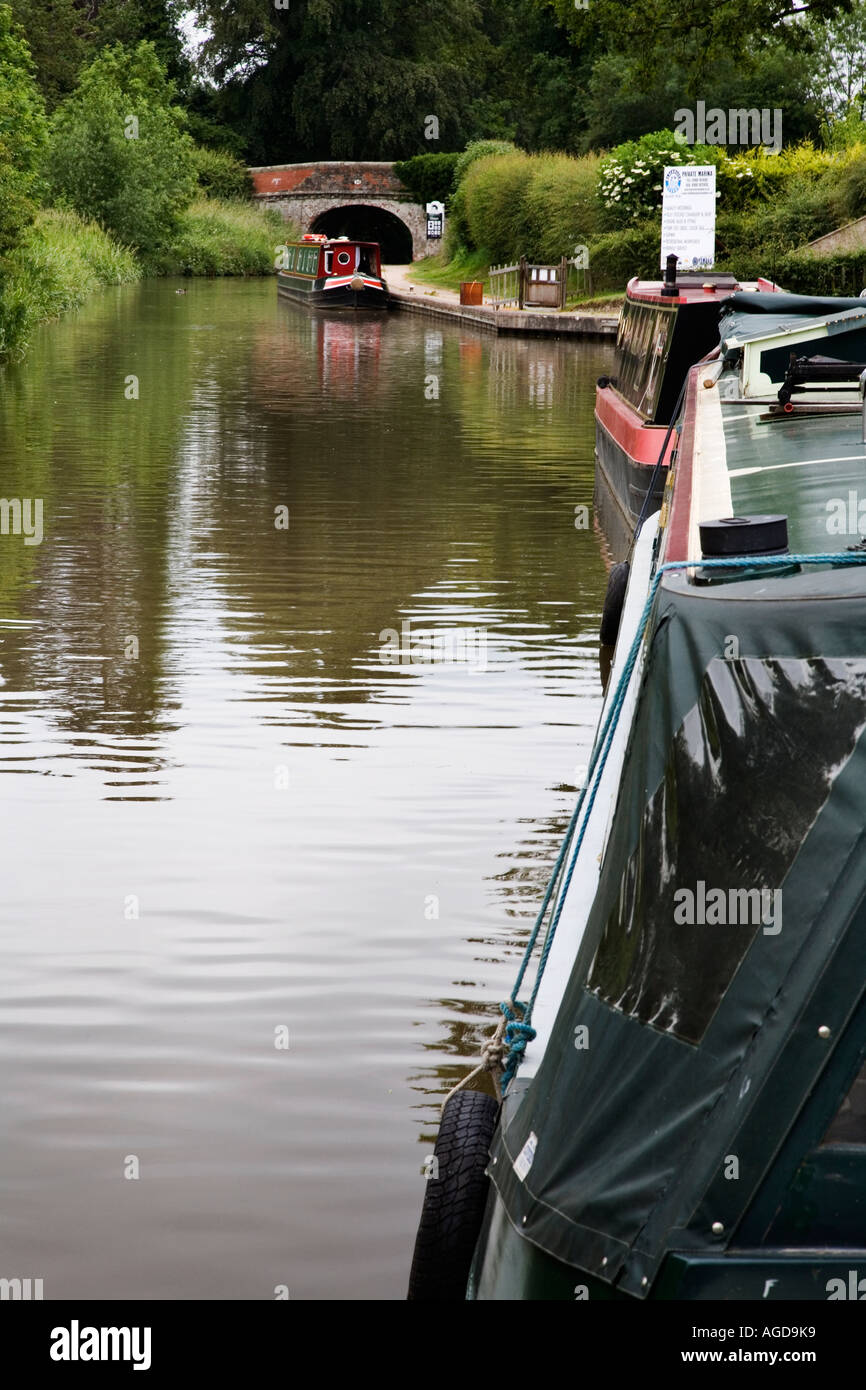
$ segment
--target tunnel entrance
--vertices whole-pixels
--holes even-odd
[[[310,231],[321,233],[331,237],[345,236],[357,240],[375,241],[380,244],[383,263],[406,264],[413,260],[412,236],[407,226],[394,214],[377,206],[351,204],[332,208],[318,215],[311,224]]]

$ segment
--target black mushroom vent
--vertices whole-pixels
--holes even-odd
[[[759,555],[771,555],[787,553],[788,546],[787,515],[754,515],[729,517],[699,524],[699,530],[702,554],[705,559],[717,559]]]

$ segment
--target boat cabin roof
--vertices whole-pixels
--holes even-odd
[[[354,246],[378,248],[380,243],[354,238],[319,237],[313,238],[305,239],[301,238],[287,241],[285,245],[316,246],[333,247],[331,246]]]

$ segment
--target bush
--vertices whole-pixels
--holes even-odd
[[[253,191],[252,181],[243,162],[228,151],[198,145],[193,147],[193,164],[199,188],[207,194],[218,198],[250,198]]]
[[[866,286],[866,250],[818,258],[807,253],[791,253],[779,261],[777,269],[778,281],[786,291],[819,295],[840,295],[857,297]]]
[[[171,105],[173,91],[150,43],[142,42],[129,52],[119,45],[103,51],[82,73],[78,90],[59,106],[53,118],[49,167],[52,187],[57,199],[82,215],[97,219],[123,242],[150,254],[169,240],[181,210],[188,204],[195,190],[194,146],[185,129],[183,114]]]
[[[182,214],[171,244],[146,261],[148,272],[161,274],[208,275],[267,275],[274,271],[276,248],[289,237],[299,235],[297,230],[287,225],[277,213],[262,209],[253,203],[200,197]]]
[[[599,194],[606,213],[605,222],[611,228],[624,227],[661,213],[663,191],[662,184],[664,168],[671,165],[721,164],[726,158],[725,152],[716,147],[701,145],[686,146],[678,143],[672,131],[664,129],[617,146],[602,163],[599,174]],[[751,171],[738,170],[738,181],[752,178]]]
[[[523,198],[524,253],[531,259],[549,263],[558,261],[563,254],[572,256],[577,245],[586,244],[600,230],[601,208],[597,190],[600,156],[588,155],[578,159],[559,154],[533,156],[530,178]]]
[[[522,151],[489,157],[474,163],[460,185],[471,248],[486,250],[492,263],[509,261],[524,253],[526,238],[524,196],[532,174],[533,159]]]
[[[593,292],[604,290],[622,291],[633,276],[654,279],[660,278],[660,231],[657,221],[645,221],[635,226],[605,233],[589,242],[589,270]]]
[[[408,160],[395,162],[394,171],[405,187],[422,204],[433,201],[448,202],[454,190],[456,162],[460,156],[456,153],[442,153],[421,154]]]
[[[455,165],[455,185],[459,185],[464,178],[471,165],[477,161],[495,155],[511,154],[517,152],[517,147],[510,141],[498,139],[484,139],[469,143],[466,148],[457,158]]]

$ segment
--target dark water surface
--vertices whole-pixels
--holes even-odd
[[[572,804],[576,765],[586,762],[600,696],[595,637],[605,579],[598,535],[575,526],[575,507],[592,504],[592,383],[610,359],[606,346],[501,340],[409,315],[321,319],[277,302],[272,282],[193,282],[183,297],[165,280],[113,292],[38,335],[25,362],[0,374],[2,496],[43,499],[43,541],[0,535],[0,724],[3,806],[0,930],[0,1277],[43,1278],[45,1298],[272,1298],[279,1284],[295,1299],[403,1298],[439,1099],[465,1071],[514,969]],[[383,661],[383,632],[409,621],[402,662]]]

